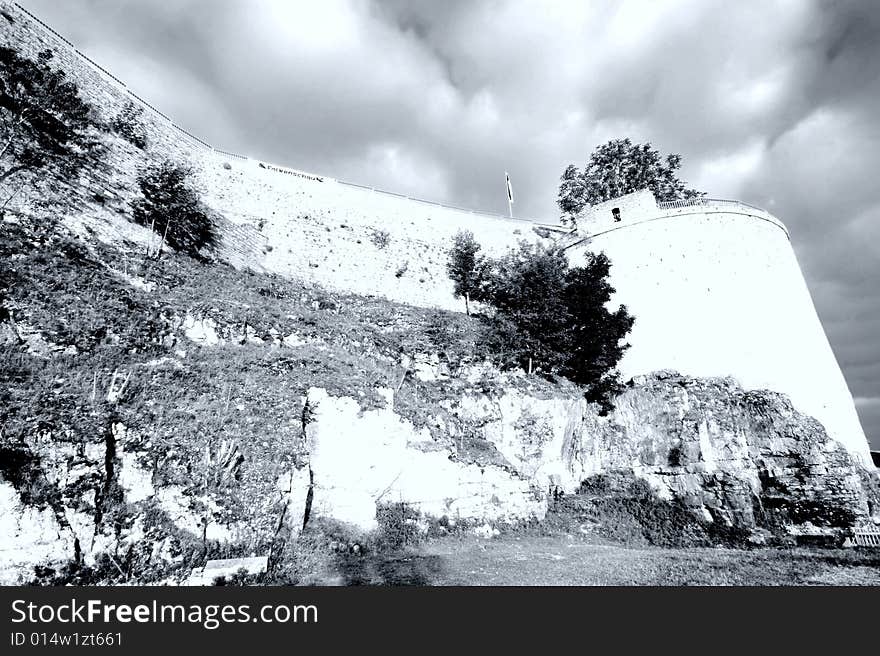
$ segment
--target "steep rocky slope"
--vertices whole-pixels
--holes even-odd
[[[629,471],[649,482],[662,498],[681,500],[707,520],[748,527],[768,527],[806,523],[828,527],[853,526],[879,510],[869,505],[860,471],[844,448],[828,438],[820,423],[794,410],[786,397],[769,391],[745,391],[730,379],[695,379],[672,372],[660,372],[633,382],[615,402],[616,410],[603,418],[573,390],[561,387],[546,399],[508,387],[500,380],[489,390],[468,389],[458,398],[446,398],[430,428],[417,431],[389,407],[354,415],[351,400],[330,397],[322,390],[310,390],[309,398],[319,409],[309,430],[311,462],[317,485],[314,500],[334,516],[371,526],[375,504],[383,498],[406,500],[431,516],[518,517],[543,513],[548,492],[557,486],[567,492],[575,492],[583,480],[602,472]],[[457,438],[464,435],[484,441],[495,456],[478,460],[481,475],[469,475],[467,459],[457,448]],[[432,455],[442,448],[443,455],[461,464],[451,478]],[[499,469],[521,485],[506,488],[497,481]],[[327,450],[352,458],[326,457]],[[370,453],[387,454],[380,463]]]
[[[483,529],[543,518],[553,490],[576,491],[582,481],[600,472],[626,471],[647,481],[660,497],[679,499],[706,521],[783,530],[789,526],[847,527],[866,522],[877,511],[863,484],[864,474],[816,421],[793,410],[785,396],[742,390],[730,379],[694,379],[664,371],[631,382],[608,417],[600,417],[572,384],[496,369],[482,346],[484,326],[478,318],[335,294],[263,274],[244,273],[177,255],[146,263],[136,248],[127,252],[76,237],[51,220],[11,216],[2,221],[0,285],[3,289],[0,493],[5,540],[0,565],[5,581],[34,578],[36,566],[74,562],[76,571],[103,572],[96,580],[178,580],[209,557],[277,552],[310,522],[333,519],[363,531],[375,528],[381,509],[405,506],[423,527],[435,522]]]
[[[421,528],[463,526],[489,534],[498,526],[542,519],[554,492],[573,493],[596,473],[623,472],[648,482],[659,497],[682,501],[701,521],[785,531],[792,527],[844,528],[870,521],[877,513],[870,474],[860,470],[815,420],[795,411],[784,396],[765,391],[744,391],[731,379],[696,379],[664,371],[631,382],[609,417],[601,417],[572,384],[497,370],[485,345],[486,326],[477,318],[324,289],[314,281],[365,291],[382,282],[391,298],[456,308],[444,270],[444,245],[457,228],[470,226],[473,217],[326,185],[209,152],[153,111],[143,115],[151,146],[145,151],[108,132],[105,156],[77,180],[45,179],[38,193],[17,195],[0,220],[0,533],[0,582],[180,581],[210,558],[268,553],[276,564],[304,527],[328,520],[361,532],[372,530],[396,507]],[[173,255],[154,261],[143,258],[151,233],[129,222],[137,166],[170,155],[192,162],[225,236],[214,263]],[[21,13],[3,3],[2,38],[32,55],[47,45],[109,122],[131,98]],[[493,248],[549,234],[503,220],[481,222],[476,232]]]

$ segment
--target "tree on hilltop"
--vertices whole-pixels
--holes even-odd
[[[571,164],[567,166],[560,179],[561,181],[557,203],[562,213],[563,221],[566,222],[580,213],[590,202],[586,197],[583,179],[583,174],[575,165]]]
[[[67,79],[63,72],[49,67],[53,56],[51,50],[41,51],[36,62],[23,56],[11,48],[0,47],[0,184],[6,184],[12,176],[31,174],[51,168],[60,177],[71,178],[99,148],[96,131],[101,125],[92,107],[79,96],[77,86]]]
[[[562,221],[574,223],[576,215],[586,207],[646,188],[650,189],[659,202],[697,197],[704,193],[687,187],[677,176],[676,172],[681,166],[681,155],[669,154],[665,158],[647,142],[643,144],[633,144],[629,138],[611,140],[595,149],[583,171],[570,164],[562,174],[557,203],[562,213]]]

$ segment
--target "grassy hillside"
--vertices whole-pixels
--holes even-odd
[[[119,249],[71,235],[55,220],[11,216],[0,225],[0,288],[4,313],[0,353],[0,421],[2,425],[3,477],[14,483],[25,502],[54,509],[63,526],[65,509],[75,508],[94,518],[98,531],[124,537],[138,518],[159,536],[174,535],[178,551],[191,541],[188,566],[218,553],[219,545],[181,535],[156,507],[151,514],[124,502],[119,480],[122,452],[137,453],[138,465],[152,472],[152,486],[178,486],[187,496],[219,503],[222,519],[248,524],[247,539],[222,548],[227,553],[264,552],[278,535],[277,523],[283,507],[275,483],[302,453],[304,395],[309,387],[323,387],[332,394],[357,397],[364,409],[386,403],[378,388],[396,389],[395,411],[449,440],[432,422],[447,413],[439,402],[469,389],[489,390],[499,382],[497,370],[488,377],[454,375],[484,358],[481,321],[456,313],[420,309],[373,298],[332,294],[313,286],[169,254],[156,261],[145,259],[137,249]],[[413,375],[413,355],[436,352],[452,374],[445,380],[423,382]],[[496,463],[504,459],[479,438],[451,441],[465,459]],[[212,462],[231,445],[244,458],[233,480],[217,484]],[[504,385],[524,387],[540,397],[558,393],[557,386],[538,378],[505,377]],[[83,464],[89,474],[61,480],[56,460],[66,458],[65,473]],[[216,338],[211,346],[190,340],[207,332]]]

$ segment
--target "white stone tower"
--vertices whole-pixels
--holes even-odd
[[[791,245],[786,227],[768,212],[736,201],[701,199],[657,203],[649,191],[643,190],[591,207],[577,219],[579,240],[565,250],[575,266],[587,251],[604,251],[611,260],[611,282],[617,291],[613,302],[626,304],[636,320],[620,369],[625,378],[661,369],[674,369],[693,376],[733,376],[747,389],[768,389],[788,395],[797,409],[818,419],[830,434],[864,463],[870,463],[869,448],[850,392],[819,319]]]

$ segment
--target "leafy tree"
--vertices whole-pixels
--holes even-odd
[[[17,174],[33,173],[52,168],[57,175],[69,178],[101,147],[96,138],[96,129],[101,127],[91,106],[79,97],[76,85],[65,78],[65,74],[50,67],[53,55],[50,49],[40,52],[37,62],[21,56],[12,48],[0,47],[0,185]]]
[[[496,308],[501,316],[516,328],[520,335],[519,364],[524,368],[529,367],[529,358],[544,371],[554,371],[562,364],[564,357],[560,350],[562,337],[567,330],[569,317],[562,294],[568,264],[564,257],[548,249],[522,242],[517,250],[511,250],[504,256],[493,263],[492,272],[487,287],[487,302]]]
[[[611,260],[604,254],[587,253],[585,266],[567,269],[563,294],[571,323],[564,336],[566,360],[561,369],[561,373],[572,380],[589,385],[588,400],[598,402],[606,412],[609,408],[608,399],[620,389],[619,379],[615,369],[629,345],[621,342],[630,331],[635,321],[623,304],[612,312],[607,306],[615,290],[609,282]]]
[[[650,189],[658,201],[665,201],[697,197],[704,193],[689,188],[677,177],[676,172],[681,167],[681,155],[671,154],[664,157],[648,143],[634,144],[627,138],[608,141],[594,150],[586,167],[582,171],[570,164],[563,173],[557,202],[562,212],[563,221],[574,222],[576,215],[585,207],[612,199],[645,188]]]
[[[147,146],[147,134],[146,129],[142,121],[143,109],[129,100],[126,105],[114,119],[111,125],[112,129],[124,139],[141,150],[145,150]]]
[[[479,290],[480,298],[496,310],[495,315],[487,320],[491,328],[487,341],[488,349],[506,365],[533,368],[545,375],[559,375],[584,386],[586,398],[600,404],[603,413],[611,409],[610,399],[621,386],[616,367],[629,345],[621,342],[632,327],[634,319],[622,305],[612,312],[607,306],[615,290],[609,283],[610,261],[604,253],[587,254],[585,266],[571,267],[565,255],[557,249],[522,242],[518,249],[512,249],[502,258],[486,261]],[[475,250],[471,244],[467,252]]]
[[[137,223],[149,227],[163,237],[156,255],[161,253],[162,246],[166,242],[175,249],[199,258],[203,249],[216,247],[218,240],[216,228],[207,208],[201,201],[198,193],[190,183],[191,169],[170,160],[166,160],[159,164],[153,165],[141,171],[138,180],[142,197],[133,202],[133,218]]]
[[[487,275],[487,262],[485,258],[480,252],[481,248],[470,231],[459,231],[454,238],[447,265],[447,273],[454,283],[454,295],[459,298],[465,298],[466,312],[470,316],[469,305],[471,300],[482,301]]]
[[[589,203],[584,194],[584,184],[582,178],[582,172],[571,163],[566,168],[561,177],[561,181],[557,203],[563,214],[563,218],[574,217],[582,211]]]

